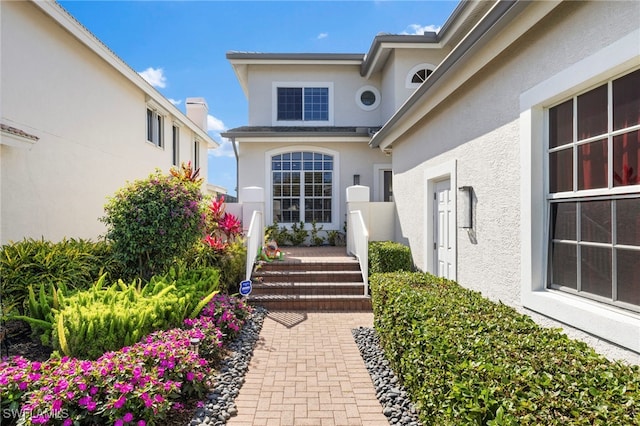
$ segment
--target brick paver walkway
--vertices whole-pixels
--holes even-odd
[[[361,425],[380,426],[389,424],[376,397],[373,384],[351,333],[352,329],[361,326],[372,327],[373,313],[335,313],[272,312],[266,318],[242,388],[236,400],[238,415],[230,419],[227,424],[231,426],[288,425],[302,426],[307,425]]]

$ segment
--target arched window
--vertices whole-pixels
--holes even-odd
[[[415,65],[407,75],[405,83],[407,88],[416,88],[420,86],[432,73],[436,66],[426,63]]]
[[[334,168],[334,156],[325,153],[306,151],[294,151],[271,156],[271,174],[272,206],[273,220],[279,223],[288,224],[301,222],[310,223],[314,221],[318,223],[331,223],[334,209],[333,200]]]

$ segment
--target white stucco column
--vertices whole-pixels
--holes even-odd
[[[262,211],[264,218],[265,204],[265,192],[263,187],[252,186],[241,188],[239,195],[239,200],[242,204],[242,219],[243,229],[245,232],[248,230],[254,210]]]
[[[346,197],[347,225],[346,241],[347,243],[347,252],[350,253],[355,254],[355,244],[353,230],[349,229],[351,222],[351,212],[359,210],[361,212],[365,227],[369,228],[369,215],[370,193],[370,188],[366,186],[358,185],[346,187]]]

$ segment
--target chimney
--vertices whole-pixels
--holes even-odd
[[[187,117],[193,121],[196,125],[206,132],[208,131],[207,119],[208,113],[208,106],[204,98],[186,98],[186,113]]]

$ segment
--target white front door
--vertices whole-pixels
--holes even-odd
[[[435,270],[437,275],[450,279],[455,278],[455,257],[456,255],[454,247],[455,232],[454,201],[452,197],[450,180],[445,180],[435,184],[434,205],[434,250]]]

